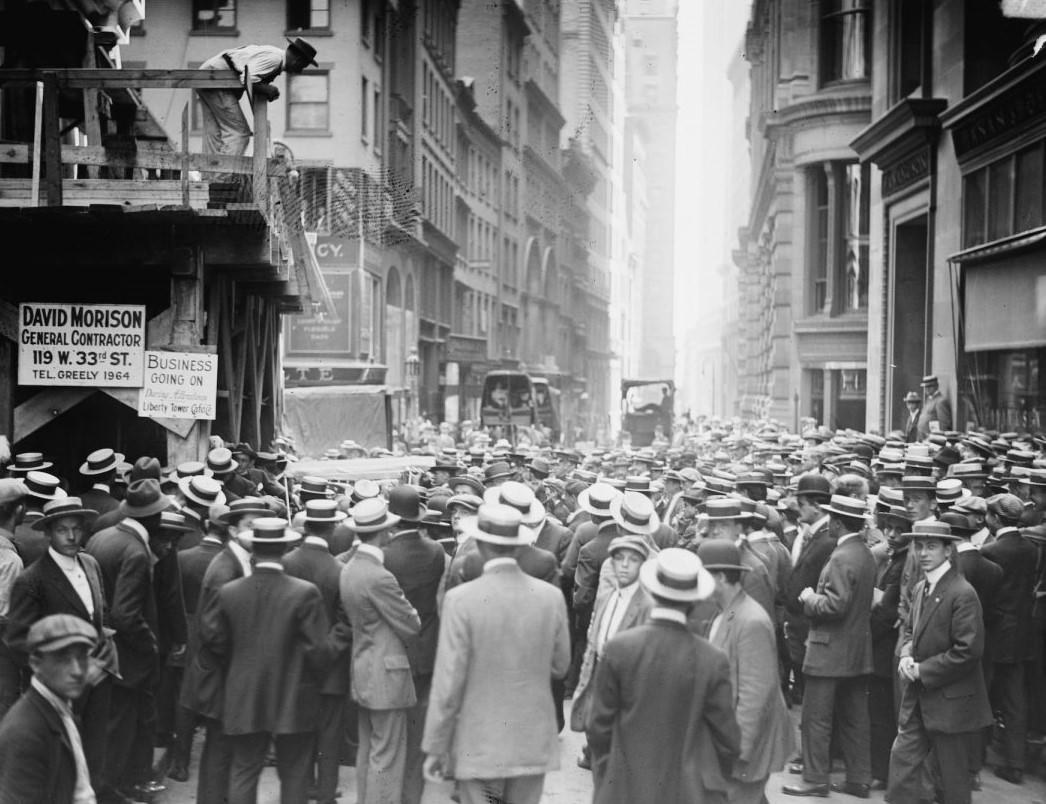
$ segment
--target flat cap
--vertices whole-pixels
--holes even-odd
[[[1013,522],[1019,521],[1024,511],[1024,504],[1016,495],[1005,493],[994,495],[987,499],[987,511],[993,513],[1004,519]]]
[[[40,653],[57,651],[73,644],[82,644],[93,647],[97,639],[97,631],[90,623],[77,616],[66,614],[54,614],[40,619],[29,630],[26,644],[30,653]]]

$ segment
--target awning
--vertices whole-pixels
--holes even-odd
[[[967,351],[979,351],[1034,348],[1046,346],[1046,254],[1039,252],[1010,254],[990,261],[979,261],[964,267],[965,291],[964,313],[965,317],[965,347]]]

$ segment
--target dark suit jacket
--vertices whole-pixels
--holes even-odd
[[[517,563],[522,571],[529,576],[545,581],[555,586],[560,587],[560,573],[555,557],[548,551],[532,545],[525,545],[517,549]],[[484,563],[474,542],[464,546],[459,553],[461,561],[457,563],[457,573],[453,575],[453,582],[448,578],[447,590],[461,583],[476,579],[483,574]]]
[[[287,575],[284,571],[261,566],[250,576],[229,582],[218,593],[218,605],[203,614],[200,625],[201,642],[219,656],[225,669],[224,698],[221,719],[224,732],[230,736],[266,732],[273,734],[294,734],[315,731],[320,715],[319,682],[329,668],[331,652],[327,643],[329,627],[320,592],[314,584]]]
[[[121,523],[95,534],[88,543],[88,553],[96,559],[101,571],[111,627],[116,631],[114,639],[118,655],[123,685],[133,687],[146,683],[157,670],[158,644],[158,614],[153,579],[153,556],[150,549],[135,531]]]
[[[581,549],[585,545],[595,537],[598,531],[596,523],[589,521],[582,523],[576,528],[563,560],[561,567],[563,575],[563,581],[565,586],[569,585],[572,589]]]
[[[99,515],[104,514],[117,509],[120,503],[112,494],[99,489],[89,488],[81,493],[79,496],[85,508],[97,511]]]
[[[196,614],[204,577],[211,562],[223,550],[223,543],[204,540],[194,547],[177,553],[183,592],[184,602],[186,613],[190,618]],[[190,629],[195,627],[190,624]]]
[[[915,682],[902,682],[901,723],[908,721],[906,713],[918,702],[925,727],[929,730],[947,733],[972,732],[993,722],[980,662],[984,643],[984,630],[980,605],[974,588],[952,568],[939,581],[929,598],[924,597],[925,579],[915,586],[912,617],[905,627],[901,656],[911,656],[919,664],[919,679]]]
[[[1031,637],[1037,551],[1034,545],[1014,529],[1004,532],[993,541],[982,546],[981,554],[1002,568],[1005,581],[999,587],[995,596],[994,629],[992,640],[993,661],[1000,663],[1014,663],[1032,658],[1033,641]]]
[[[790,636],[794,634],[798,639],[805,639],[809,628],[809,622],[797,595],[806,587],[816,587],[821,571],[835,547],[835,540],[829,535],[827,521],[807,537],[802,546],[798,559],[795,563],[788,581],[785,599],[786,613],[785,621],[788,625]]]
[[[201,716],[220,721],[223,703],[223,685],[222,668],[218,658],[205,644],[189,645],[189,655],[180,695],[180,704]],[[243,576],[242,566],[227,545],[213,559],[205,572],[197,605],[196,615],[196,630],[198,634],[203,617],[217,607],[219,591],[227,583]]]
[[[101,571],[96,560],[88,554],[80,553],[78,558],[91,588],[94,610],[93,617],[88,611],[66,575],[49,554],[45,553],[43,557],[27,568],[18,576],[12,589],[7,628],[4,637],[5,642],[23,662],[27,662],[26,637],[31,626],[41,618],[54,614],[70,614],[90,622],[101,634],[103,626],[108,624]]]
[[[76,779],[75,758],[59,715],[47,701],[34,689],[30,688],[12,707],[0,723],[0,804],[63,804],[72,802]]]
[[[157,630],[158,646],[161,659],[175,646],[186,644],[188,639],[188,629],[178,555],[171,549],[153,565],[153,583],[157,609]]]
[[[31,513],[26,516],[25,520],[16,527],[13,533],[16,549],[23,562],[23,567],[28,567],[40,557],[45,554],[49,546],[49,540],[44,532],[32,529],[32,523],[39,519],[42,514]]]
[[[879,604],[873,606],[870,616],[870,624],[872,636],[873,664],[873,673],[876,677],[892,679],[897,671],[894,657],[897,641],[898,606],[900,597],[900,583],[908,551],[907,548],[890,555],[888,562],[879,575],[876,588],[883,591]]]
[[[594,603],[599,583],[600,570],[608,555],[609,544],[619,533],[617,527],[609,523],[604,525],[593,538],[581,547],[574,579],[574,587],[573,604],[576,609],[590,608]]]
[[[125,517],[118,507],[101,514],[94,520],[90,530],[92,535],[115,525]]]
[[[992,647],[993,635],[996,629],[997,617],[995,598],[998,590],[1004,579],[1003,569],[986,557],[978,550],[964,550],[958,553],[958,564],[962,575],[974,589],[980,602],[985,631],[985,642],[982,665],[993,661],[994,652]]]
[[[407,530],[399,533],[383,547],[385,567],[397,580],[408,602],[414,607],[421,621],[421,630],[416,636],[408,637],[404,641],[413,676],[431,676],[434,667],[439,628],[437,597],[447,564],[446,553],[440,545],[429,537],[416,530]]]
[[[556,558],[558,566],[562,564],[565,558],[567,550],[573,537],[573,533],[569,529],[555,522],[550,518],[546,518],[534,544],[538,548],[552,553]]]
[[[724,773],[729,771],[740,752],[740,732],[734,714],[734,704],[727,656],[703,638],[691,634],[684,625],[653,619],[647,623],[619,633],[606,645],[604,656],[597,666],[587,734],[593,761],[595,804],[631,804],[655,801],[676,804],[684,802],[725,802],[727,785]]]
[[[870,614],[876,575],[875,560],[860,534],[855,534],[836,546],[820,575],[814,595],[803,604],[810,623],[803,672],[809,675],[824,677],[853,677],[871,673],[873,668]]]
[[[331,553],[328,547],[306,542],[283,556],[282,562],[288,575],[312,583],[319,589],[330,629],[327,637],[332,652],[330,668],[321,681],[321,694],[344,696],[349,690],[349,677],[351,669],[351,654],[352,634],[351,627],[341,605],[339,585],[340,575],[343,566]]]

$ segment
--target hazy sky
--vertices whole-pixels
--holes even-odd
[[[731,88],[727,78],[727,67],[741,41],[748,19],[750,4],[747,0],[681,0],[679,7],[679,106],[677,151],[676,302],[675,318],[677,339],[682,337],[693,318],[695,301],[722,298],[717,268],[736,245],[736,232],[727,232],[723,213],[726,205],[730,145],[728,128],[722,123],[731,117]]]

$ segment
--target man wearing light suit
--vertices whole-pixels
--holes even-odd
[[[708,540],[698,546],[698,556],[717,583],[713,596],[720,610],[710,626],[709,641],[725,653],[729,661],[736,717],[741,733],[741,750],[730,774],[731,787],[729,801],[733,804],[758,804],[765,800],[764,791],[769,775],[782,769],[787,758],[794,749],[793,731],[776,673],[776,638],[773,624],[763,608],[748,596],[742,587],[741,575],[750,570],[742,563],[741,550],[737,545],[719,540]]]
[[[977,731],[993,722],[981,666],[984,637],[982,614],[976,591],[956,570],[957,556],[952,545],[956,539],[947,523],[917,523],[910,535],[925,578],[914,587],[912,616],[905,625],[899,670],[903,682],[898,731],[891,753],[887,798],[894,804],[916,804],[924,798],[923,779],[931,750],[936,764],[937,801],[947,804],[969,804],[971,797],[968,748]]]
[[[864,798],[868,798],[871,781],[870,716],[868,706],[868,677],[873,668],[870,618],[877,565],[861,534],[867,512],[866,502],[853,498],[834,494],[824,510],[829,514],[829,532],[837,543],[821,573],[816,588],[805,587],[798,596],[810,624],[803,667],[805,683],[801,727],[804,783],[784,786],[783,792],[789,795],[823,797],[829,795],[830,745],[835,720],[837,737],[846,766],[847,778],[844,783],[831,785],[831,789]]]
[[[353,634],[351,679],[351,693],[359,708],[359,745],[357,759],[357,799],[360,804],[400,804],[403,797],[407,742],[408,714],[417,699],[405,642],[421,632],[421,620],[392,573],[384,567],[384,554],[380,546],[388,530],[399,522],[399,516],[389,513],[385,500],[379,497],[365,499],[356,505],[345,526],[361,540],[340,574],[340,592],[342,605],[350,621]]]
[[[503,801],[519,804],[537,804],[541,796],[546,771],[558,769],[558,747],[555,709],[549,679],[564,677],[570,665],[570,645],[565,603],[558,588],[524,574],[514,559],[515,548],[529,540],[529,534],[522,533],[520,511],[506,504],[488,503],[480,506],[476,519],[465,526],[465,532],[476,539],[486,562],[482,576],[447,593],[444,602],[434,675],[422,746],[425,753],[425,778],[435,781],[452,774],[458,781],[462,804]]]

